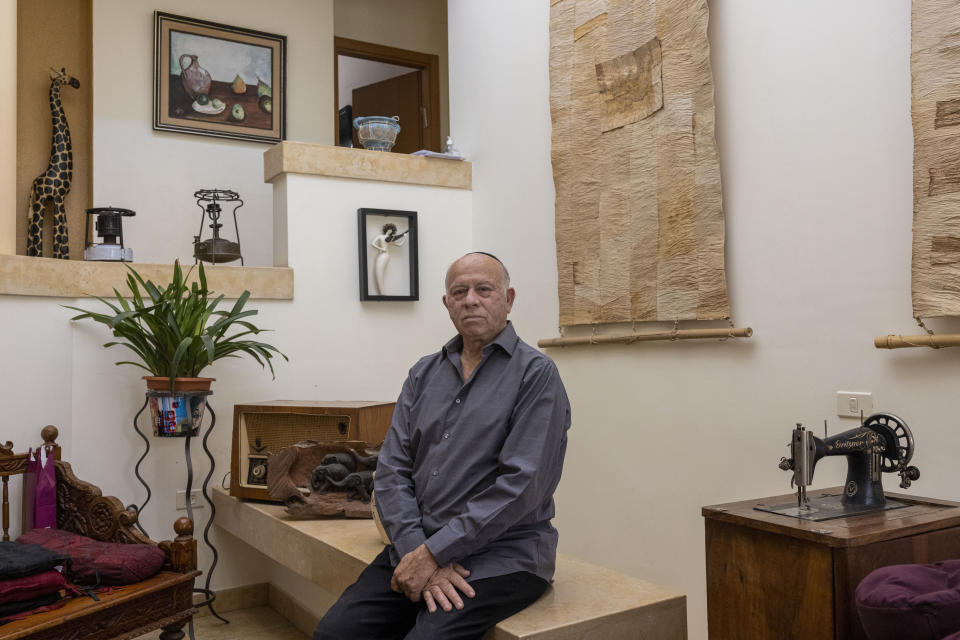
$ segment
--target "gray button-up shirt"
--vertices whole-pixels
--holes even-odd
[[[456,561],[471,571],[470,581],[524,570],[550,581],[554,572],[558,534],[550,522],[555,512],[553,494],[560,479],[570,423],[570,406],[556,367],[548,357],[519,340],[511,323],[482,351],[482,360],[466,383],[461,376],[462,337],[456,335],[441,351],[421,359],[411,369],[398,400],[391,425],[379,457],[375,479],[376,505],[392,544],[391,558],[395,566],[401,557],[425,542],[441,567]]]

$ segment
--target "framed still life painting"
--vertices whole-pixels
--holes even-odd
[[[398,301],[414,301],[419,299],[418,282],[418,242],[417,213],[409,211],[361,208],[358,212],[360,300]]]
[[[285,62],[286,36],[272,34],[155,11],[154,99],[154,129],[270,143],[277,143],[285,138]]]

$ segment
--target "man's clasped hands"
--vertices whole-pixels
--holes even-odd
[[[429,612],[434,613],[439,607],[446,611],[450,611],[454,608],[463,610],[464,604],[460,594],[473,598],[475,593],[465,578],[471,575],[469,571],[456,562],[444,567],[438,565],[433,555],[424,543],[401,558],[391,578],[391,590],[402,593],[413,602],[418,602],[422,596]]]

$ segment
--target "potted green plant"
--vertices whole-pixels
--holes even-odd
[[[225,295],[214,296],[208,288],[203,265],[199,265],[197,282],[188,283],[192,268],[184,275],[178,261],[174,263],[173,280],[164,287],[143,279],[131,265],[125,282],[131,293],[126,298],[115,288],[116,302],[92,295],[110,309],[103,313],[65,305],[69,308],[81,312],[71,320],[91,319],[107,326],[118,340],[106,343],[104,347],[123,346],[134,352],[139,360],[120,360],[117,365],[127,364],[142,368],[152,375],[144,376],[149,389],[174,392],[208,389],[214,378],[199,378],[201,371],[219,359],[249,356],[274,374],[272,358],[276,355],[289,359],[273,345],[248,338],[264,331],[245,319],[257,314],[258,310],[243,310],[251,293],[244,291],[229,311],[216,309]]]

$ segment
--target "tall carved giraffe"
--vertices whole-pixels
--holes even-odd
[[[65,69],[56,70],[51,68],[51,83],[49,95],[49,104],[52,116],[52,138],[50,159],[46,170],[33,181],[30,192],[30,201],[28,213],[27,244],[27,256],[42,256],[42,235],[44,212],[48,201],[52,202],[54,231],[52,242],[54,258],[69,259],[67,223],[64,200],[70,190],[73,164],[71,139],[66,117],[60,98],[60,86],[67,83],[76,90],[80,85],[78,80],[66,74]]]

